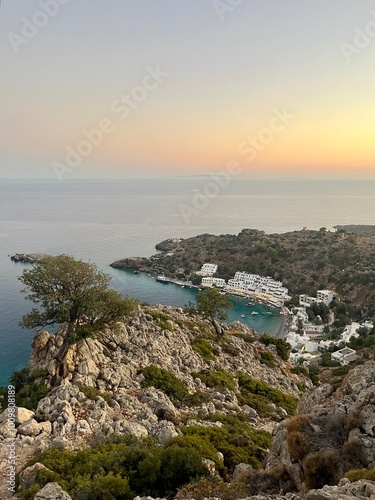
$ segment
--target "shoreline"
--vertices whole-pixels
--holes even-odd
[[[275,338],[285,339],[286,335],[286,334],[285,330],[288,323],[288,317],[284,316],[282,316],[282,319],[278,330],[275,336]]]

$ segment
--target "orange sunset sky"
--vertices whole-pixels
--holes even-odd
[[[222,168],[230,161],[239,161],[244,175],[276,175],[375,176],[375,7],[371,1],[330,0],[262,0],[235,2],[228,0],[76,0],[64,3],[54,0],[49,11],[42,0],[3,0],[1,10],[0,145],[1,177],[51,178],[55,168],[66,168],[67,177],[143,177],[205,174]],[[281,120],[279,116],[286,113],[289,118]]]

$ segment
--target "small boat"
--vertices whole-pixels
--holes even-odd
[[[241,314],[241,318],[245,318],[246,317],[245,314]]]
[[[134,269],[133,274],[140,274],[140,271],[136,270],[135,271]]]
[[[169,284],[169,280],[163,275],[159,275],[156,277],[156,281],[164,284]]]
[[[250,314],[254,315],[258,315],[259,313],[255,311],[254,311]]]
[[[184,288],[185,286],[186,285],[181,285],[181,288]]]

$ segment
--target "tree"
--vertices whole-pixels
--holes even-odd
[[[216,288],[212,288],[199,292],[196,296],[196,302],[198,311],[206,318],[209,318],[216,332],[218,341],[222,337],[223,333],[222,329],[217,320],[222,321],[227,318],[227,312],[231,307],[232,305],[228,297],[224,295]]]
[[[105,325],[109,325],[123,317],[128,315],[135,309],[137,302],[132,299],[122,297],[118,292],[109,288],[111,277],[98,270],[95,264],[84,262],[65,255],[54,257],[48,256],[28,270],[24,270],[19,279],[24,286],[22,292],[26,294],[26,298],[38,306],[23,317],[20,326],[30,329],[51,325],[67,323],[67,327],[64,342],[57,356],[59,367],[57,378],[66,376],[65,359],[71,345],[79,340],[93,335],[101,330]]]

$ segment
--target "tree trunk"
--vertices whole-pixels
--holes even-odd
[[[55,375],[52,378],[51,384],[55,386],[58,386],[62,380],[68,376],[68,369],[66,359],[69,352],[74,346],[70,343],[70,334],[75,330],[76,323],[72,323],[74,324],[69,324],[67,331],[65,335],[63,344],[56,355],[56,363],[57,363]]]
[[[216,333],[217,337],[216,336],[216,341],[219,341],[221,338],[223,334],[223,332],[221,327],[217,322],[214,317],[211,317],[211,321]]]

